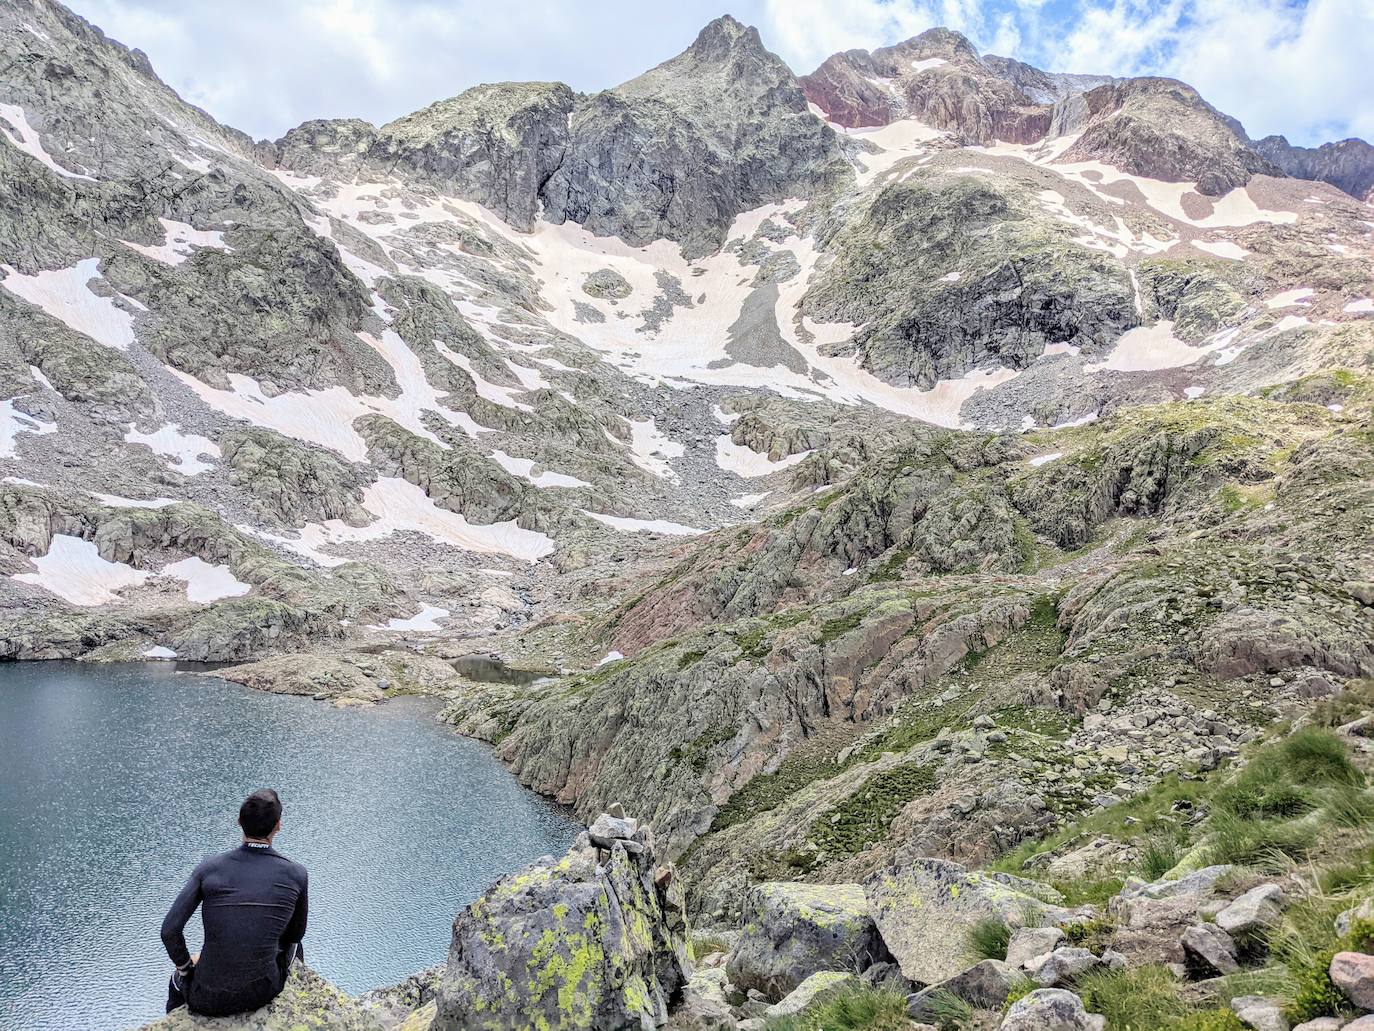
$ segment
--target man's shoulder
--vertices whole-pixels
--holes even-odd
[[[273,850],[270,854],[284,864],[293,877],[303,883],[307,881],[308,877],[307,871],[304,865],[291,859],[279,852]]]

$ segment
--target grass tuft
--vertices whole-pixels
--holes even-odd
[[[874,989],[866,986],[849,986],[840,989],[798,1016],[770,1019],[766,1024],[767,1031],[903,1031],[911,1025],[906,1012],[906,998],[895,991]]]
[[[999,916],[991,915],[979,919],[968,930],[966,942],[966,957],[974,963],[987,959],[1005,960],[1012,931],[1006,921]]]
[[[1105,1015],[1108,1027],[1114,1031],[1157,1031],[1188,1015],[1190,1007],[1181,995],[1177,978],[1161,965],[1146,965],[1129,969],[1091,971],[1079,979],[1076,988],[1088,1011]]]

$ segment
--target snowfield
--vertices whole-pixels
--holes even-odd
[[[7,265],[0,265],[6,276],[0,283],[9,292],[38,307],[76,332],[86,336],[105,346],[124,351],[135,341],[132,317],[109,297],[101,296],[91,291],[88,283],[102,279],[99,269],[99,259],[92,256],[67,269],[41,271],[32,276],[24,275]]]
[[[142,584],[152,575],[121,562],[110,562],[100,557],[96,544],[78,537],[59,534],[52,537],[47,554],[30,560],[37,572],[13,574],[12,580],[36,585],[61,597],[72,604],[85,607],[116,602],[120,600],[116,592],[128,587]]]

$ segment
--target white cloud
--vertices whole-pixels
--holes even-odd
[[[1175,76],[1191,83],[1215,106],[1241,119],[1254,136],[1283,131],[1293,142],[1312,143],[1351,134],[1374,136],[1374,90],[1367,88],[1374,59],[1374,0],[736,0],[681,0],[673,4],[646,4],[633,0],[525,0],[517,10],[485,0],[238,0],[232,7],[210,0],[70,0],[73,8],[123,42],[147,51],[159,73],[188,99],[253,135],[275,137],[307,118],[355,116],[381,123],[481,82],[551,78],[591,92],[625,80],[684,49],[703,25],[727,8],[741,21],[758,25],[766,44],[802,74],[838,50],[890,45],[939,24],[965,32],[981,50],[1020,58],[1051,70]]]
[[[833,53],[854,48],[870,49],[907,39],[939,23],[932,12],[902,0],[762,0],[760,28],[765,42],[797,71],[808,72]]]

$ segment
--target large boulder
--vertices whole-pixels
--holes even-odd
[[[726,965],[732,983],[743,989],[755,989],[776,1000],[788,994],[816,971],[843,971],[857,973],[889,957],[869,912],[863,887],[856,885],[824,885],[772,882],[752,887],[745,904],[744,930]]]
[[[298,964],[293,967],[283,991],[268,1005],[258,1010],[233,1016],[213,1018],[197,1016],[182,1008],[144,1027],[141,1031],[383,1031],[378,1017],[305,966]]]
[[[546,858],[501,880],[455,919],[447,966],[440,984],[434,1031],[482,1029],[643,1029],[665,1024],[670,1002],[678,996],[690,974],[688,935],[680,889],[671,866],[656,867],[652,835],[629,820],[620,825],[634,837],[609,840],[610,848],[598,847],[584,834],[562,859]],[[607,831],[617,823],[608,819],[597,823],[599,831]]]
[[[982,918],[996,915],[1015,927],[1033,923],[1037,916],[1056,909],[1010,885],[948,861],[924,858],[877,872],[864,883],[864,893],[882,939],[899,964],[905,976],[926,986],[948,980],[965,969],[965,943],[969,930]]]

